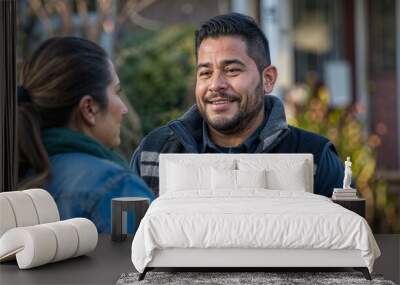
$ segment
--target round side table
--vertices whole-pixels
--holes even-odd
[[[112,241],[124,241],[127,236],[127,212],[131,212],[135,213],[136,227],[136,231],[139,226],[140,222],[144,216],[148,208],[150,203],[148,198],[140,197],[121,197],[119,198],[113,198],[111,202],[112,214],[111,212],[112,228]]]

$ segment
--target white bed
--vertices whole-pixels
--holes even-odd
[[[137,270],[142,273],[141,279],[149,269],[156,267],[346,267],[362,268],[366,278],[371,278],[368,273],[372,271],[374,260],[381,254],[366,220],[354,213],[332,202],[328,198],[313,194],[313,160],[310,154],[236,154],[232,155],[212,154],[162,154],[159,161],[160,181],[160,197],[153,202],[139,226],[132,245],[132,261]]]

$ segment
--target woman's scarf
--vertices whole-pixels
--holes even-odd
[[[125,168],[128,168],[128,164],[125,159],[116,152],[111,150],[107,148],[103,145],[95,140],[87,136],[80,132],[74,131],[70,129],[66,128],[50,128],[42,130],[42,139],[49,156],[57,154],[73,152],[80,152],[92,155],[101,158],[112,161],[116,163]]]

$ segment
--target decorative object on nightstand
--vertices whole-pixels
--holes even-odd
[[[351,189],[350,183],[351,185],[352,172],[351,168],[352,164],[350,158],[351,157],[347,157],[347,160],[345,162],[345,168],[343,184],[343,189]]]
[[[349,200],[357,199],[357,190],[355,189],[350,189],[334,188],[334,193],[333,191],[332,199]]]
[[[140,197],[122,197],[120,198],[113,198],[112,201],[112,241],[124,241],[127,236],[127,213],[130,211],[134,212],[135,214],[136,225],[135,230],[138,228],[141,220],[144,216],[148,208],[150,203],[148,198]]]
[[[366,209],[365,204],[365,199],[358,198],[357,193],[357,189],[351,188],[350,183],[351,185],[352,171],[351,169],[352,163],[349,156],[344,163],[345,167],[343,183],[343,188],[334,188],[332,199],[333,202],[338,204],[345,208],[350,210],[356,213],[365,218]]]
[[[347,200],[352,200],[357,199],[357,190],[352,188],[351,187],[352,170],[351,169],[352,163],[349,156],[345,162],[345,167],[343,183],[343,188],[334,188],[332,199]]]

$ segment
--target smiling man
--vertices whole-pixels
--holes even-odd
[[[276,96],[269,95],[272,91],[277,78],[277,70],[271,63],[267,39],[252,18],[237,13],[215,16],[203,24],[196,32],[196,103],[181,117],[153,131],[143,139],[131,160],[131,166],[137,174],[141,176],[158,197],[158,157],[160,153],[313,153],[315,166],[314,179],[314,193],[330,197],[334,187],[340,187],[343,180],[343,167],[331,142],[324,137],[287,125],[283,104]]]

